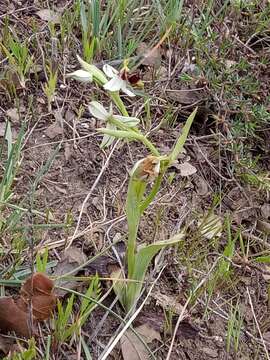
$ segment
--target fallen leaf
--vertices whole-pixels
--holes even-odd
[[[194,178],[194,183],[196,187],[197,191],[198,194],[202,196],[203,196],[207,195],[209,191],[209,187],[207,182],[200,176],[196,175],[195,180]]]
[[[63,129],[61,125],[60,125],[58,121],[56,121],[48,127],[45,131],[45,135],[51,139],[54,139],[56,136],[64,134],[63,133]]]
[[[147,66],[153,66],[158,68],[161,64],[161,54],[159,48],[152,49],[148,47],[149,46],[145,43],[143,42],[139,44],[137,48],[137,54],[140,56],[142,56],[141,64]]]
[[[264,203],[261,207],[261,214],[263,218],[267,220],[268,219],[270,218],[270,204],[266,203]]]
[[[75,119],[76,119],[76,115],[75,112],[69,109],[67,109],[65,113],[65,119],[67,122],[72,124]]]
[[[149,358],[149,353],[145,346],[135,334],[128,329],[122,337],[120,341],[121,349],[123,357],[124,360],[148,360]]]
[[[262,232],[268,235],[269,233],[270,235],[270,223],[265,221],[259,220],[258,218],[257,223],[257,224],[256,228]]]
[[[19,298],[15,300],[11,297],[4,297],[0,298],[0,330],[4,333],[13,331],[18,335],[28,338],[31,336],[36,334],[36,325],[38,321],[45,320],[50,317],[55,306],[56,299],[53,293],[54,283],[45,275],[41,273],[35,273],[34,275],[27,279],[23,285],[22,285]],[[30,309],[33,312],[31,317]],[[30,324],[32,319],[32,325]]]
[[[155,340],[161,341],[161,338],[160,333],[153,328],[148,324],[143,324],[139,326],[134,329],[142,336],[146,342],[146,343],[150,343]]]
[[[20,297],[17,302],[18,307],[24,311],[27,312],[31,304],[32,311],[35,318],[39,321],[48,319],[51,315],[55,307],[56,302],[56,298],[53,292],[54,284],[52,280],[42,273],[36,273],[26,280],[21,289],[20,293]]]
[[[26,280],[22,286],[20,293],[21,293],[21,296],[26,297],[37,295],[51,295],[52,292],[54,287],[54,284],[52,280],[42,273],[35,273],[35,274]]]
[[[70,247],[64,252],[62,260],[57,264],[54,271],[53,276],[58,277],[62,276],[73,271],[73,277],[77,274],[76,268],[86,262],[87,259],[85,254],[78,248],[74,247]],[[74,289],[79,286],[77,281],[67,280],[61,278],[55,281],[56,285],[70,289]],[[66,295],[68,291],[56,288],[55,292],[57,296],[62,297]]]
[[[168,68],[164,66],[160,66],[160,68],[158,70],[157,75],[156,75],[159,80],[166,80],[168,77]]]
[[[108,256],[99,256],[99,257],[88,265],[88,267],[89,273],[94,275],[97,274],[100,276],[106,277],[107,276],[110,274],[110,268],[118,264],[118,262],[110,257]]]
[[[31,332],[34,332],[35,332],[33,328],[31,331],[29,325],[30,321],[30,317],[27,312],[24,311],[19,308],[12,297],[2,297],[0,300],[0,330],[4,333],[8,332],[13,331],[18,335],[28,338],[31,336]]]
[[[203,347],[202,350],[203,353],[207,355],[207,356],[211,358],[215,358],[219,356],[219,354],[217,350],[216,349],[212,349],[208,347]]]
[[[0,335],[0,352],[4,353],[5,355],[13,353],[16,349],[16,345],[13,339],[6,337]]]
[[[0,122],[0,137],[4,137],[5,134],[6,124],[5,122]]]
[[[72,145],[68,143],[65,143],[64,148],[64,152],[65,160],[68,161],[69,161],[72,155]]]
[[[185,162],[177,165],[177,169],[180,171],[180,175],[184,177],[192,175],[196,173],[197,171],[197,169],[192,165],[188,162]]]
[[[166,98],[184,105],[188,105],[196,103],[198,103],[204,100],[202,93],[195,89],[182,89],[180,90],[167,90],[166,93]]]
[[[55,24],[60,23],[60,14],[57,12],[53,11],[49,9],[43,9],[38,11],[37,10],[36,15],[39,16],[42,20],[46,21],[51,22]]]
[[[174,312],[174,313],[179,315],[182,314],[183,308],[183,306],[178,302],[176,298],[168,295],[158,292],[156,293],[152,293],[152,297],[155,299],[157,304],[161,306],[162,306],[163,309],[169,310]]]
[[[144,313],[140,313],[136,320],[136,325],[141,324],[146,324],[148,325],[157,332],[160,333],[164,332],[166,327],[166,321],[165,317],[164,312],[158,312],[147,309]],[[200,330],[194,325],[189,322],[188,319],[184,319],[179,325],[176,335],[178,338],[185,339],[196,339]],[[172,317],[172,327],[174,328],[177,320],[177,316]]]
[[[11,121],[15,123],[19,123],[20,119],[20,115],[17,108],[11,108],[6,111],[6,115],[10,118]]]

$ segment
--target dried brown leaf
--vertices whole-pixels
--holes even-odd
[[[180,171],[180,175],[184,177],[192,175],[196,173],[197,171],[197,169],[192,165],[188,162],[185,162],[177,165],[177,169]]]
[[[32,311],[35,318],[39,321],[48,319],[51,315],[55,307],[56,300],[54,293],[53,294],[54,284],[52,280],[42,273],[35,273],[34,275],[27,279],[25,283],[22,286],[20,293],[20,297],[17,302],[17,306],[24,311],[27,312],[31,305]]]
[[[197,193],[202,196],[203,196],[207,195],[209,191],[209,187],[208,184],[201,176],[197,175],[194,180],[195,185],[197,190]]]
[[[45,275],[41,273],[37,273],[26,280],[26,281],[22,286],[20,293],[20,297],[16,300],[11,297],[4,297],[0,298],[0,330],[5,333],[13,331],[18,335],[29,338],[33,333],[35,336],[35,326],[37,322],[49,318],[55,306],[56,300],[53,291],[54,283]],[[32,320],[32,326],[30,325]]]
[[[163,294],[159,292],[155,293],[152,293],[152,296],[156,301],[158,305],[162,306],[163,309],[166,309],[172,311],[177,314],[179,315],[182,314],[183,306],[179,303],[175,297]]]
[[[72,151],[72,145],[68,143],[65,143],[64,148],[64,152],[65,160],[68,161],[69,161],[71,157],[73,152]]]
[[[17,350],[17,346],[14,341],[15,340],[7,337],[5,337],[0,335],[0,352],[4,353],[5,355],[10,354],[11,354]]]
[[[267,220],[268,219],[270,218],[270,204],[266,203],[264,203],[261,207],[261,214],[263,218]]]
[[[141,64],[146,66],[150,66],[159,67],[161,64],[161,56],[160,49],[158,48],[153,49],[149,49],[148,45],[145,43],[143,42],[139,44],[137,48],[137,54],[143,57],[142,61],[141,59]]]
[[[149,324],[145,323],[135,328],[136,332],[140,334],[144,339],[146,343],[150,343],[155,340],[161,341],[161,337],[159,332],[157,331],[152,327]]]
[[[79,249],[75,247],[71,247],[65,251],[63,255],[62,259],[55,268],[53,276],[59,277],[68,273],[73,272],[73,276],[77,274],[76,268],[78,268],[81,264],[85,263],[87,259],[85,254]],[[79,286],[77,281],[59,279],[55,281],[56,285],[70,289],[74,289]],[[56,289],[56,295],[62,297],[66,295],[67,291],[60,289]]]
[[[121,339],[120,344],[121,342],[121,348],[124,360],[140,360],[149,359],[149,353],[145,346],[139,338],[132,332],[128,330]],[[160,333],[153,328],[148,324],[142,324],[134,329],[144,340],[146,343],[150,343],[156,340],[161,341]]]
[[[19,123],[20,119],[20,115],[17,108],[11,108],[6,111],[7,118],[8,117],[12,122],[16,123]]]
[[[203,101],[204,99],[203,95],[197,90],[195,89],[183,89],[179,90],[176,90],[166,91],[166,97],[171,100],[184,105],[189,105]]]
[[[257,229],[259,230],[265,234],[270,234],[270,223],[266,221],[263,221],[258,219],[257,222]]]
[[[63,133],[63,129],[61,125],[60,125],[58,121],[56,121],[48,127],[45,131],[45,135],[51,139],[54,139],[56,136],[64,134]]]
[[[162,313],[154,311],[148,309],[147,312],[141,313],[136,320],[136,324],[147,324],[158,333],[163,333],[166,329],[166,321],[163,311]],[[190,323],[188,319],[184,319],[179,325],[176,336],[179,338],[191,339],[195,339],[199,333],[199,329],[194,325]],[[172,322],[173,329],[176,325],[177,317],[173,317]]]
[[[0,300],[0,328],[1,332],[5,333],[13,331],[18,335],[26,337],[30,337],[32,332],[28,324],[30,323],[30,317],[27,312],[24,311],[19,308],[12,297],[2,297]]]
[[[120,341],[122,354],[124,360],[148,360],[149,358],[149,353],[145,346],[135,334],[128,329],[122,337]]]
[[[5,135],[6,123],[4,122],[0,122],[0,137],[3,137]]]
[[[38,11],[37,10],[36,15],[39,17],[43,20],[46,21],[51,22],[55,24],[60,23],[60,14],[57,12],[53,11],[49,9],[43,9]]]

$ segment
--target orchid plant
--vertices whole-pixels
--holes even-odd
[[[131,282],[114,281],[114,289],[122,305],[127,312],[134,310],[141,291],[146,272],[153,257],[163,248],[169,245],[176,244],[183,239],[183,234],[181,233],[174,236],[168,240],[154,243],[155,244],[137,246],[137,236],[140,220],[144,212],[154,199],[160,188],[163,177],[169,166],[175,161],[182,150],[197,110],[196,108],[189,117],[177,141],[170,154],[161,155],[155,146],[137,127],[140,121],[138,118],[129,116],[126,108],[120,97],[119,92],[123,92],[125,95],[134,97],[135,95],[126,80],[121,77],[122,71],[127,72],[128,70],[126,62],[121,72],[107,64],[103,66],[103,72],[95,66],[87,63],[78,57],[82,69],[75,71],[68,76],[83,82],[94,82],[102,87],[107,93],[112,101],[107,111],[103,105],[96,101],[89,102],[89,110],[92,116],[100,120],[106,124],[106,127],[97,130],[104,135],[101,143],[101,147],[107,147],[111,145],[115,138],[127,139],[141,142],[147,147],[151,154],[145,158],[138,161],[134,166],[130,174],[125,211],[126,210],[128,229],[127,252],[126,257],[128,272],[128,278]],[[125,277],[125,273],[120,270],[112,274],[112,278]],[[113,109],[112,102],[116,105],[121,114],[114,114]]]

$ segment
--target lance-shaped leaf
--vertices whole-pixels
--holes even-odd
[[[171,153],[169,157],[170,159],[170,163],[173,163],[177,158],[179,154],[182,150],[187,138],[191,126],[197,112],[197,109],[199,108],[195,108],[195,110],[191,113],[186,122],[182,130],[182,132],[176,143],[174,148]]]
[[[154,256],[162,249],[167,246],[176,244],[183,240],[185,236],[184,233],[180,233],[167,240],[158,242],[148,245],[144,245],[139,248],[135,256],[134,267],[133,273],[131,275],[132,280],[137,280],[139,283],[133,282],[128,284],[126,298],[126,306],[127,310],[130,310],[137,300],[140,294],[142,287],[142,283],[145,277],[146,272]]]

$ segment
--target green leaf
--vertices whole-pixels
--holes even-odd
[[[270,263],[270,256],[259,256],[261,257],[256,257],[255,260],[256,262],[263,263]]]
[[[127,286],[124,281],[120,281],[124,279],[124,275],[122,269],[118,269],[114,271],[113,270],[110,274],[111,279],[112,277],[113,287],[114,291],[123,307],[124,309],[126,302],[126,292]],[[121,280],[119,281],[116,279],[120,279]]]
[[[84,350],[85,358],[87,360],[92,360],[92,357],[88,346],[83,337],[81,337],[81,341],[83,350]]]
[[[5,134],[5,140],[7,141],[8,147],[8,156],[10,156],[12,148],[12,134],[10,122],[9,121],[6,123]]]
[[[191,126],[197,112],[197,108],[198,110],[197,106],[194,111],[191,113],[186,122],[182,130],[181,136],[178,139],[174,148],[171,153],[170,158],[170,163],[171,163],[176,160],[179,154],[182,150],[187,138]]]
[[[134,270],[136,243],[138,228],[141,214],[140,209],[140,204],[142,200],[146,187],[146,182],[142,180],[137,179],[132,176],[130,179],[128,189],[126,205],[126,210],[128,226],[128,242],[127,251],[128,271],[128,275],[131,279]]]
[[[127,296],[126,303],[127,311],[131,309],[137,300],[140,294],[141,290],[143,284],[142,283],[145,277],[145,275],[150,263],[155,255],[162,249],[167,246],[176,244],[183,240],[185,236],[184,233],[180,233],[167,240],[158,242],[153,244],[141,246],[136,255],[135,254],[134,271],[131,277],[134,280],[138,280],[140,283],[129,283],[127,287]]]

